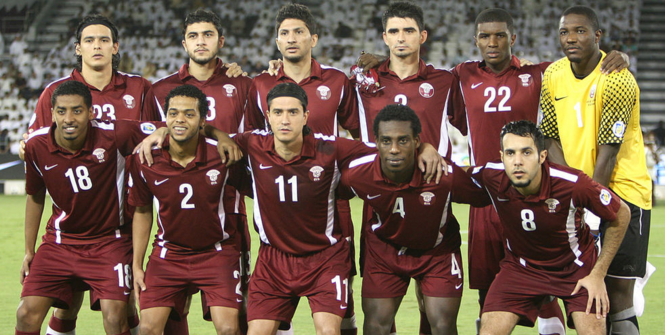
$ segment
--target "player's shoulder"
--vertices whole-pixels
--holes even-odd
[[[273,76],[268,73],[261,73],[253,78],[253,81],[254,85],[264,85],[274,83],[277,81],[277,76]]]
[[[475,70],[479,69],[479,64],[480,66],[481,61],[477,60],[468,60],[463,62],[456,65],[453,69],[453,70],[461,73],[462,72],[475,72]]]
[[[606,82],[607,80],[607,85],[630,86],[638,85],[634,76],[628,69],[624,69],[618,72],[613,72],[607,75]]]
[[[332,78],[338,78],[348,80],[348,78],[345,72],[341,69],[335,67],[322,64],[319,64],[323,76],[328,76]]]
[[[354,159],[349,163],[348,168],[350,170],[357,169],[370,166],[372,162],[376,161],[377,154],[375,153],[367,155]]]
[[[28,135],[28,139],[25,141],[26,145],[35,145],[31,143],[39,142],[40,143],[46,141],[48,137],[47,136],[49,132],[50,128],[51,127],[44,127],[34,131]]]
[[[577,183],[580,179],[587,176],[581,171],[571,167],[548,162],[547,166],[550,177],[553,181],[558,181],[572,183]]]
[[[45,86],[44,92],[48,92],[49,96],[50,96],[55,89],[61,84],[67,81],[74,80],[76,80],[70,75],[63,77],[55,80]]]
[[[426,69],[428,76],[432,75],[447,76],[451,76],[452,74],[452,70],[435,66],[431,64],[426,64]]]
[[[554,75],[564,73],[564,71],[569,70],[570,66],[570,62],[565,56],[549,65],[545,72],[546,75]]]
[[[158,79],[153,83],[153,87],[156,88],[161,87],[166,85],[177,84],[183,84],[178,75],[180,73],[176,71],[176,72],[170,74],[164,77]]]

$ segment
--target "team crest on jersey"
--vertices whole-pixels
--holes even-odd
[[[549,213],[555,213],[557,208],[557,207],[560,203],[559,201],[553,198],[552,198],[545,200],[545,204],[546,203],[548,207]]]
[[[615,122],[612,127],[612,131],[616,137],[621,138],[623,138],[624,135],[626,130],[626,125],[623,121],[619,120]]]
[[[324,169],[320,166],[313,166],[309,171],[309,176],[312,181],[320,181],[320,180],[324,173]]]
[[[226,93],[227,97],[233,97],[236,93],[237,90],[235,86],[231,84],[224,84],[223,87]]]
[[[140,128],[143,133],[149,135],[153,133],[156,129],[155,125],[145,122],[147,123],[141,123]]]
[[[589,99],[594,99],[596,91],[596,87],[597,87],[595,83],[591,88],[590,91],[589,95]]]
[[[136,101],[134,97],[128,94],[123,96],[123,100],[125,104],[125,106],[129,109],[136,107]]]
[[[606,206],[610,204],[612,197],[608,190],[604,189],[602,189],[600,195],[600,200],[602,204]]]
[[[206,174],[206,175],[208,178],[208,183],[211,185],[215,185],[217,184],[219,179],[220,171],[219,171],[215,169],[210,169]]]
[[[106,153],[105,149],[101,148],[98,148],[94,150],[92,154],[97,161],[99,163],[103,163],[106,159]]]
[[[435,201],[435,194],[431,192],[424,192],[420,194],[420,200],[421,204],[428,206],[434,203]]]
[[[434,88],[431,84],[427,83],[424,83],[420,85],[419,90],[420,95],[425,98],[431,98],[434,94]]]
[[[331,95],[331,91],[330,88],[324,85],[322,85],[317,88],[317,96],[322,100],[326,100],[330,99]]]
[[[522,74],[518,76],[521,80],[522,86],[527,87],[533,84],[533,79],[531,75],[529,74]]]

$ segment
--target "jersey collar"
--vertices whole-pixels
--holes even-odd
[[[126,86],[126,81],[124,77],[119,75],[118,76],[118,72],[114,70],[112,73],[112,77],[110,83],[105,87],[101,91],[109,91],[118,89]],[[74,69],[71,74],[71,78],[75,80],[83,83],[91,90],[100,91],[100,90],[93,86],[87,83],[81,73],[78,69]]]
[[[311,71],[310,76],[304,79],[299,83],[297,83],[291,78],[286,75],[284,71],[284,66],[280,67],[277,74],[277,81],[287,80],[293,82],[297,84],[305,84],[314,79],[321,79],[322,71],[320,64],[313,58],[311,60]]]
[[[427,66],[423,60],[419,58],[419,65],[418,72],[411,76],[405,78],[400,81],[407,81],[411,80],[418,79],[426,80],[428,72],[427,70]],[[389,67],[390,63],[390,59],[388,59],[381,64],[380,64],[378,68],[378,72],[382,75],[391,75],[399,79],[398,75],[392,71],[391,71]]]
[[[505,70],[498,74],[495,75],[497,76],[501,76],[512,68],[518,69],[522,69],[521,68],[520,60],[514,55],[511,56],[511,61],[509,65]],[[488,73],[494,74],[494,72],[488,67],[486,62],[484,60],[480,62],[479,61],[478,66],[479,68]]]
[[[423,176],[421,171],[416,166],[413,173],[411,180],[407,183],[403,183],[397,184],[384,176],[381,167],[381,159],[379,154],[377,152],[373,165],[373,180],[376,182],[383,182],[392,186],[399,190],[410,188],[416,188],[421,186],[423,182]]]
[[[164,158],[171,166],[176,167],[182,169],[189,169],[195,166],[199,165],[203,165],[207,163],[206,138],[201,134],[199,134],[199,137],[195,157],[186,167],[183,167],[179,164],[173,161],[172,160],[169,151],[170,140],[170,136],[166,137],[163,143],[161,151]]]
[[[180,68],[178,72],[178,76],[181,81],[186,81],[191,78],[195,79],[189,72],[189,63],[184,63]],[[225,75],[224,64],[222,60],[218,56],[216,59],[216,65],[213,74],[206,82],[217,76],[221,75]]]
[[[86,139],[83,146],[80,150],[75,153],[71,152],[57,144],[55,140],[55,129],[57,126],[55,122],[52,123],[49,133],[47,144],[48,150],[52,153],[61,152],[68,155],[72,155],[77,156],[84,152],[92,152],[95,137],[94,134],[94,129],[91,122],[89,120],[88,125],[88,130],[86,135]]]
[[[542,201],[550,198],[551,189],[550,174],[549,172],[550,166],[549,162],[546,160],[541,166],[542,175],[540,191],[538,194],[532,195],[525,197],[520,193],[512,186],[508,177],[505,173],[505,171],[499,187],[499,192],[502,196],[510,198],[516,198],[521,199],[525,202],[529,202],[534,203]]]
[[[317,141],[312,134],[304,135],[303,142],[303,146],[300,155],[296,156],[286,163],[288,164],[294,162],[298,161],[302,158],[314,158],[316,155],[316,145]],[[267,137],[267,140],[263,149],[267,152],[281,159],[281,158],[277,153],[275,149],[274,142],[274,136],[271,132],[271,135]]]

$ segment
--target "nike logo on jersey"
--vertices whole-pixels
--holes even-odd
[[[370,200],[377,198],[381,196],[381,194],[377,194],[379,195],[375,195],[373,196],[367,195],[367,199]]]
[[[481,83],[472,84],[471,87],[471,89],[474,89],[483,84],[483,82],[479,82]]]
[[[455,285],[455,288],[456,290],[462,287],[463,283],[459,283],[461,284]]]
[[[340,309],[344,310],[347,309],[348,306],[343,306],[345,305],[340,304]]]
[[[57,164],[50,166],[45,166],[45,170],[50,170],[56,167],[57,166],[59,165]]]
[[[563,96],[565,97],[555,97],[555,101],[557,101],[561,100],[565,98],[567,98],[567,96]]]
[[[159,181],[155,180],[154,184],[156,185],[154,186],[158,186],[169,180],[169,178],[166,178],[166,179]]]
[[[236,300],[238,303],[242,303],[244,301],[242,299],[236,298]]]
[[[124,291],[123,294],[126,295],[130,295],[131,293],[131,291]]]
[[[268,169],[273,167],[271,166],[265,166],[262,164],[259,165],[260,169]]]
[[[504,202],[509,201],[509,199],[505,199],[497,197],[497,200],[500,201]]]

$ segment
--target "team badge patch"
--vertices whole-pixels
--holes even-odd
[[[310,169],[309,174],[310,180],[315,181],[320,181],[320,180],[324,173],[324,169],[320,166],[315,166]]]
[[[434,88],[431,84],[427,83],[424,83],[420,85],[419,90],[420,95],[425,98],[431,98],[434,94]]]
[[[140,128],[143,133],[149,135],[153,133],[156,129],[156,128],[157,127],[150,123],[141,123]]]
[[[99,163],[103,163],[106,159],[106,153],[105,149],[101,148],[98,148],[94,150],[92,154],[97,161]]]
[[[555,213],[557,208],[557,207],[560,203],[559,201],[553,198],[552,198],[545,200],[545,204],[546,203],[548,207],[549,213]]]
[[[237,90],[235,86],[231,84],[224,84],[223,87],[226,93],[227,97],[233,97],[236,93]]]
[[[615,136],[619,138],[623,138],[626,129],[626,125],[623,121],[619,120],[614,123],[612,127],[612,131]]]
[[[206,175],[208,178],[208,183],[211,185],[216,185],[218,182],[219,177],[220,173],[219,171],[215,169],[210,169],[206,174]]]
[[[330,88],[324,85],[322,85],[317,88],[317,96],[322,100],[326,100],[330,99],[331,95],[331,91]]]
[[[424,192],[420,194],[420,200],[421,204],[428,206],[434,203],[435,201],[435,194],[434,194],[431,192]]]
[[[608,190],[604,189],[603,189],[600,194],[600,200],[602,204],[606,206],[610,204],[612,197]]]
[[[589,95],[589,99],[594,99],[596,91],[596,84],[595,84],[591,87]]]
[[[518,76],[521,80],[521,82],[522,86],[527,87],[533,84],[533,79],[531,75],[529,74],[522,74]]]
[[[134,97],[128,94],[123,96],[123,100],[127,108],[131,109],[135,107],[136,107],[136,101]]]

